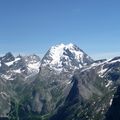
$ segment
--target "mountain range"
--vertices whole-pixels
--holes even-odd
[[[64,44],[53,46],[47,51],[43,58],[40,58],[35,54],[27,56],[18,55],[16,57],[10,52],[0,58],[0,120],[120,120],[120,74],[120,57],[116,57],[108,60],[104,59],[98,60],[94,60],[76,45],[70,43],[66,45]]]

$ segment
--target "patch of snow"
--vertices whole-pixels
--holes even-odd
[[[16,73],[21,73],[21,70],[19,69],[15,70],[12,71]]]
[[[103,70],[103,66],[107,64],[108,64],[108,65],[119,61],[120,62],[119,58],[118,60],[113,60],[112,62],[110,58],[109,60],[108,60],[102,63],[104,64],[101,66],[101,69],[98,73],[100,77],[104,77],[106,74],[106,73],[110,71],[112,69],[104,68]]]
[[[7,66],[11,66],[14,62],[15,61],[13,61],[5,63]]]
[[[78,51],[74,49],[74,45],[71,43],[65,46],[67,47],[64,48],[69,49],[70,49],[71,53],[73,53],[75,55],[75,59],[80,60],[80,58],[82,63],[83,63],[83,59],[84,53],[81,51],[80,50]]]
[[[14,62],[18,61],[22,58],[16,57],[18,58],[15,58]]]
[[[60,73],[61,71],[65,70],[61,67],[60,68],[56,68],[55,67],[53,68],[57,73]],[[51,67],[52,68],[52,67]]]
[[[13,61],[4,63],[8,66],[14,65],[13,64],[13,63],[20,60],[20,58],[17,58]]]
[[[101,76],[102,75],[107,71],[107,68],[103,69],[102,69],[98,72]]]
[[[120,62],[120,59],[111,61],[109,60],[110,65],[111,63]]]
[[[66,80],[66,84],[71,84],[71,81],[70,80]]]
[[[105,87],[109,87],[112,83],[113,82],[109,80],[107,84],[106,83]]]
[[[82,72],[88,70],[89,70],[96,67],[103,65],[105,62],[100,62],[102,63],[94,63],[88,66],[85,66],[83,70],[82,71]],[[99,72],[98,71],[98,73],[99,73]]]
[[[101,65],[101,63],[94,63],[90,65],[92,66],[90,67],[93,67]]]
[[[110,101],[109,105],[110,104],[111,107],[113,101],[113,97]]]
[[[41,62],[37,62],[35,63],[31,64],[33,63],[31,63],[27,65],[29,70],[33,71],[34,70],[39,71],[40,63]]]
[[[103,68],[106,63],[105,61],[105,64],[102,65],[100,70],[98,71],[98,75],[103,78],[105,74],[108,70],[108,68]]]
[[[8,75],[2,74],[1,77],[7,80],[12,80],[14,79],[10,76],[12,75]]]
[[[52,58],[52,60],[51,64],[57,64],[60,60],[60,58],[63,54],[64,50],[63,50],[65,46],[64,44],[60,44],[62,45],[53,46],[50,51],[50,54]]]

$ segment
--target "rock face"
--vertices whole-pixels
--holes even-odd
[[[11,53],[7,53],[4,57],[0,57],[0,118],[14,120],[12,119],[27,120],[120,120],[119,113],[120,106],[119,108],[120,70],[120,57],[116,57],[110,60],[99,60],[95,61],[90,57],[83,51],[75,45],[71,44],[65,45],[61,44],[51,47],[45,55],[41,61],[37,55],[25,56],[18,55],[20,56],[14,57]]]

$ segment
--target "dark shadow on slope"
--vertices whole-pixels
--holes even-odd
[[[60,108],[58,109],[57,113],[50,118],[50,120],[64,120],[68,119],[69,116],[72,115],[75,110],[76,107],[75,105],[81,101],[79,100],[83,98],[80,98],[79,93],[78,85],[78,81],[74,76],[73,81],[74,83],[71,90],[70,91],[68,96],[65,101],[64,105]],[[75,107],[73,107],[74,105]]]
[[[106,119],[104,120],[120,120],[120,85],[117,89],[117,91],[114,96],[112,104],[108,111],[106,115]]]

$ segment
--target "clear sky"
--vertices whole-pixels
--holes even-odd
[[[92,57],[96,59],[103,58],[108,58],[120,55],[120,0],[0,0],[0,54],[6,53],[6,52],[10,51],[16,54],[21,53],[27,54],[36,53],[40,55],[46,52],[50,46],[55,45],[61,43],[73,43],[77,45]]]

